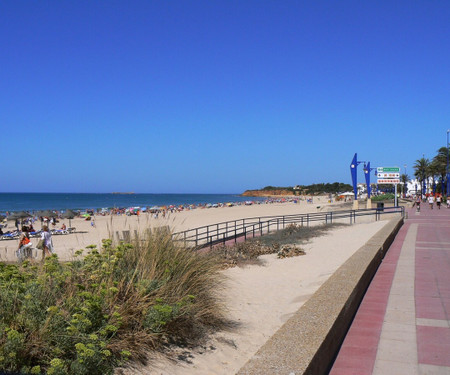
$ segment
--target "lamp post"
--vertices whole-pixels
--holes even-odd
[[[447,131],[447,163],[446,170],[447,186],[446,190],[447,198],[450,194],[450,185],[449,176],[450,178],[449,169],[449,135],[450,129],[448,130]]]
[[[407,183],[407,178],[406,169],[407,165],[405,163],[404,166],[404,171],[405,179],[405,183],[403,187],[403,195],[404,199],[406,197]]]

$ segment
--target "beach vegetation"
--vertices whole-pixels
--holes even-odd
[[[350,184],[335,182],[333,183],[319,183],[308,185],[298,185],[298,189],[304,193],[307,194],[319,195],[320,194],[335,194],[341,192],[350,191],[354,190]]]
[[[102,250],[91,245],[84,255],[79,251],[75,260],[65,263],[60,262],[55,254],[47,258],[44,263],[34,264],[26,261],[21,264],[0,264],[0,371],[25,374],[112,374],[115,368],[146,361],[150,352],[170,343],[194,344],[200,342],[210,330],[220,327],[223,322],[222,307],[218,296],[222,285],[221,264],[212,254],[197,254],[175,243],[167,232],[156,232],[129,243],[113,244],[111,240],[104,240]]]
[[[267,254],[277,254],[279,258],[283,258],[293,256],[303,255],[306,253],[301,249],[301,245],[305,244],[313,238],[324,235],[331,230],[340,227],[348,225],[346,224],[338,223],[313,226],[304,226],[292,224],[281,230],[275,231],[260,237],[254,238],[241,243],[237,243],[231,246],[227,245],[215,247],[212,251],[224,259],[224,265],[227,267],[238,265],[258,262],[258,257]]]
[[[395,199],[395,194],[391,193],[385,193],[387,194],[382,194],[374,196],[371,197],[372,202],[382,201],[393,200]]]

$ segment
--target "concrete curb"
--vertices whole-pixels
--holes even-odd
[[[326,374],[329,370],[367,289],[389,247],[403,224],[403,218],[396,218],[391,220],[337,270],[299,310],[279,329],[237,373],[239,375],[280,374],[287,375],[315,375]]]

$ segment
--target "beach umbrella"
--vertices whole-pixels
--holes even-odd
[[[23,211],[18,211],[20,212],[15,212],[6,218],[9,220],[23,219],[24,218],[31,217],[32,215],[28,213]]]
[[[71,210],[66,210],[61,216],[64,218],[69,219],[69,227],[71,227],[71,219],[75,218],[79,214]]]
[[[36,214],[36,216],[49,217],[56,217],[57,215],[57,214],[50,210],[41,210],[43,211],[38,211]]]

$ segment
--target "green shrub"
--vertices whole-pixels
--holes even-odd
[[[137,240],[132,244],[121,244],[113,246],[111,240],[105,240],[101,251],[91,246],[84,258],[68,263],[60,263],[56,255],[47,258],[43,264],[33,264],[27,261],[19,265],[0,264],[0,370],[28,374],[112,374],[115,368],[131,360],[145,360],[150,350],[169,340],[196,341],[208,330],[222,322],[221,306],[218,300],[218,293],[222,281],[219,273],[220,265],[217,259],[207,255],[198,255],[174,244],[169,234],[157,233],[142,240]]]
[[[376,202],[377,201],[382,201],[391,200],[395,199],[395,195],[390,193],[386,194],[383,194],[371,197],[371,200]]]

